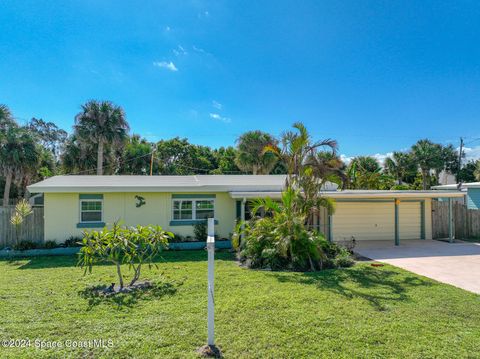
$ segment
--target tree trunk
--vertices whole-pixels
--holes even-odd
[[[424,170],[422,172],[423,188],[423,190],[427,190],[427,180],[428,172]]]
[[[121,272],[120,264],[119,263],[115,263],[116,265],[117,273],[119,280],[120,289],[123,289],[124,286],[123,279]]]
[[[9,202],[10,186],[11,188],[12,178],[12,173],[10,172],[8,172],[5,179],[5,185],[3,197],[3,206],[8,206]]]
[[[103,166],[104,148],[104,144],[102,140],[100,140],[98,141],[97,160],[97,175],[103,175]]]

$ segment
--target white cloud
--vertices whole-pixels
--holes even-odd
[[[178,71],[178,69],[172,61],[169,62],[165,61],[162,61],[158,62],[153,62],[153,65],[162,68],[164,68],[170,71],[174,72]]]
[[[464,148],[465,158],[465,162],[467,162],[471,160],[479,160],[480,158],[480,146],[475,146],[477,147],[466,147]]]
[[[212,106],[217,109],[220,110],[223,108],[223,105],[220,103],[214,100],[212,102]]]
[[[173,49],[172,52],[176,55],[174,56],[186,55],[189,53],[180,45],[178,45],[177,48]]]
[[[393,152],[389,152],[385,154],[378,153],[368,156],[375,158],[379,163],[382,167],[384,164],[384,162],[386,158],[392,156],[393,154]],[[340,158],[344,163],[348,165],[352,160],[352,159],[357,156],[347,156],[341,153]]]
[[[224,117],[217,113],[210,113],[209,115],[211,119],[218,120],[216,121],[221,121],[225,123],[230,123],[231,121],[231,119],[227,117]]]
[[[193,44],[192,48],[194,51],[199,53],[206,54],[207,52],[205,50],[194,45]]]
[[[352,160],[355,157],[351,156],[347,156],[343,154],[342,155],[341,153],[340,158],[344,163],[348,165]]]

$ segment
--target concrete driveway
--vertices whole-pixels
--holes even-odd
[[[432,240],[402,240],[400,246],[395,246],[393,241],[375,241],[358,241],[355,251],[361,255],[376,261],[387,263],[410,271],[472,292],[480,294],[480,244],[466,243],[449,243]]]

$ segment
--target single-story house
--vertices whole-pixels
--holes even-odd
[[[468,209],[480,209],[480,182],[471,182],[469,183],[465,183],[444,185],[434,186],[433,189],[435,190],[446,191],[459,190],[464,193],[465,201]]]
[[[193,225],[213,216],[216,221],[216,232],[220,238],[229,238],[238,220],[249,216],[249,200],[264,197],[279,198],[285,183],[285,175],[197,175],[192,176],[56,176],[29,186],[30,193],[44,193],[45,240],[63,241],[70,236],[78,236],[86,229],[99,229],[116,221],[121,221],[127,225],[160,225],[165,229],[184,236],[193,235]],[[330,240],[337,241],[349,240],[352,236],[357,240],[391,240],[398,244],[401,239],[432,239],[431,200],[441,197],[450,199],[464,196],[459,190],[445,191],[399,191],[339,190],[335,184],[327,184],[322,191],[323,195],[336,200],[336,212],[330,216],[325,210],[314,218],[314,223]]]

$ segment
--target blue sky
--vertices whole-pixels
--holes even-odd
[[[187,137],[194,143],[218,146],[232,144],[237,136],[246,130],[257,129],[279,134],[297,120],[304,122],[316,138],[334,138],[338,140],[341,153],[347,156],[386,153],[407,148],[418,139],[427,137],[439,142],[458,144],[460,136],[465,136],[470,156],[480,156],[480,80],[480,3],[476,1],[167,1],[17,1],[3,0],[0,5],[0,102],[8,105],[21,122],[36,116],[51,121],[70,131],[80,104],[90,99],[108,99],[124,107],[133,132],[142,134],[151,140],[176,136]]]

